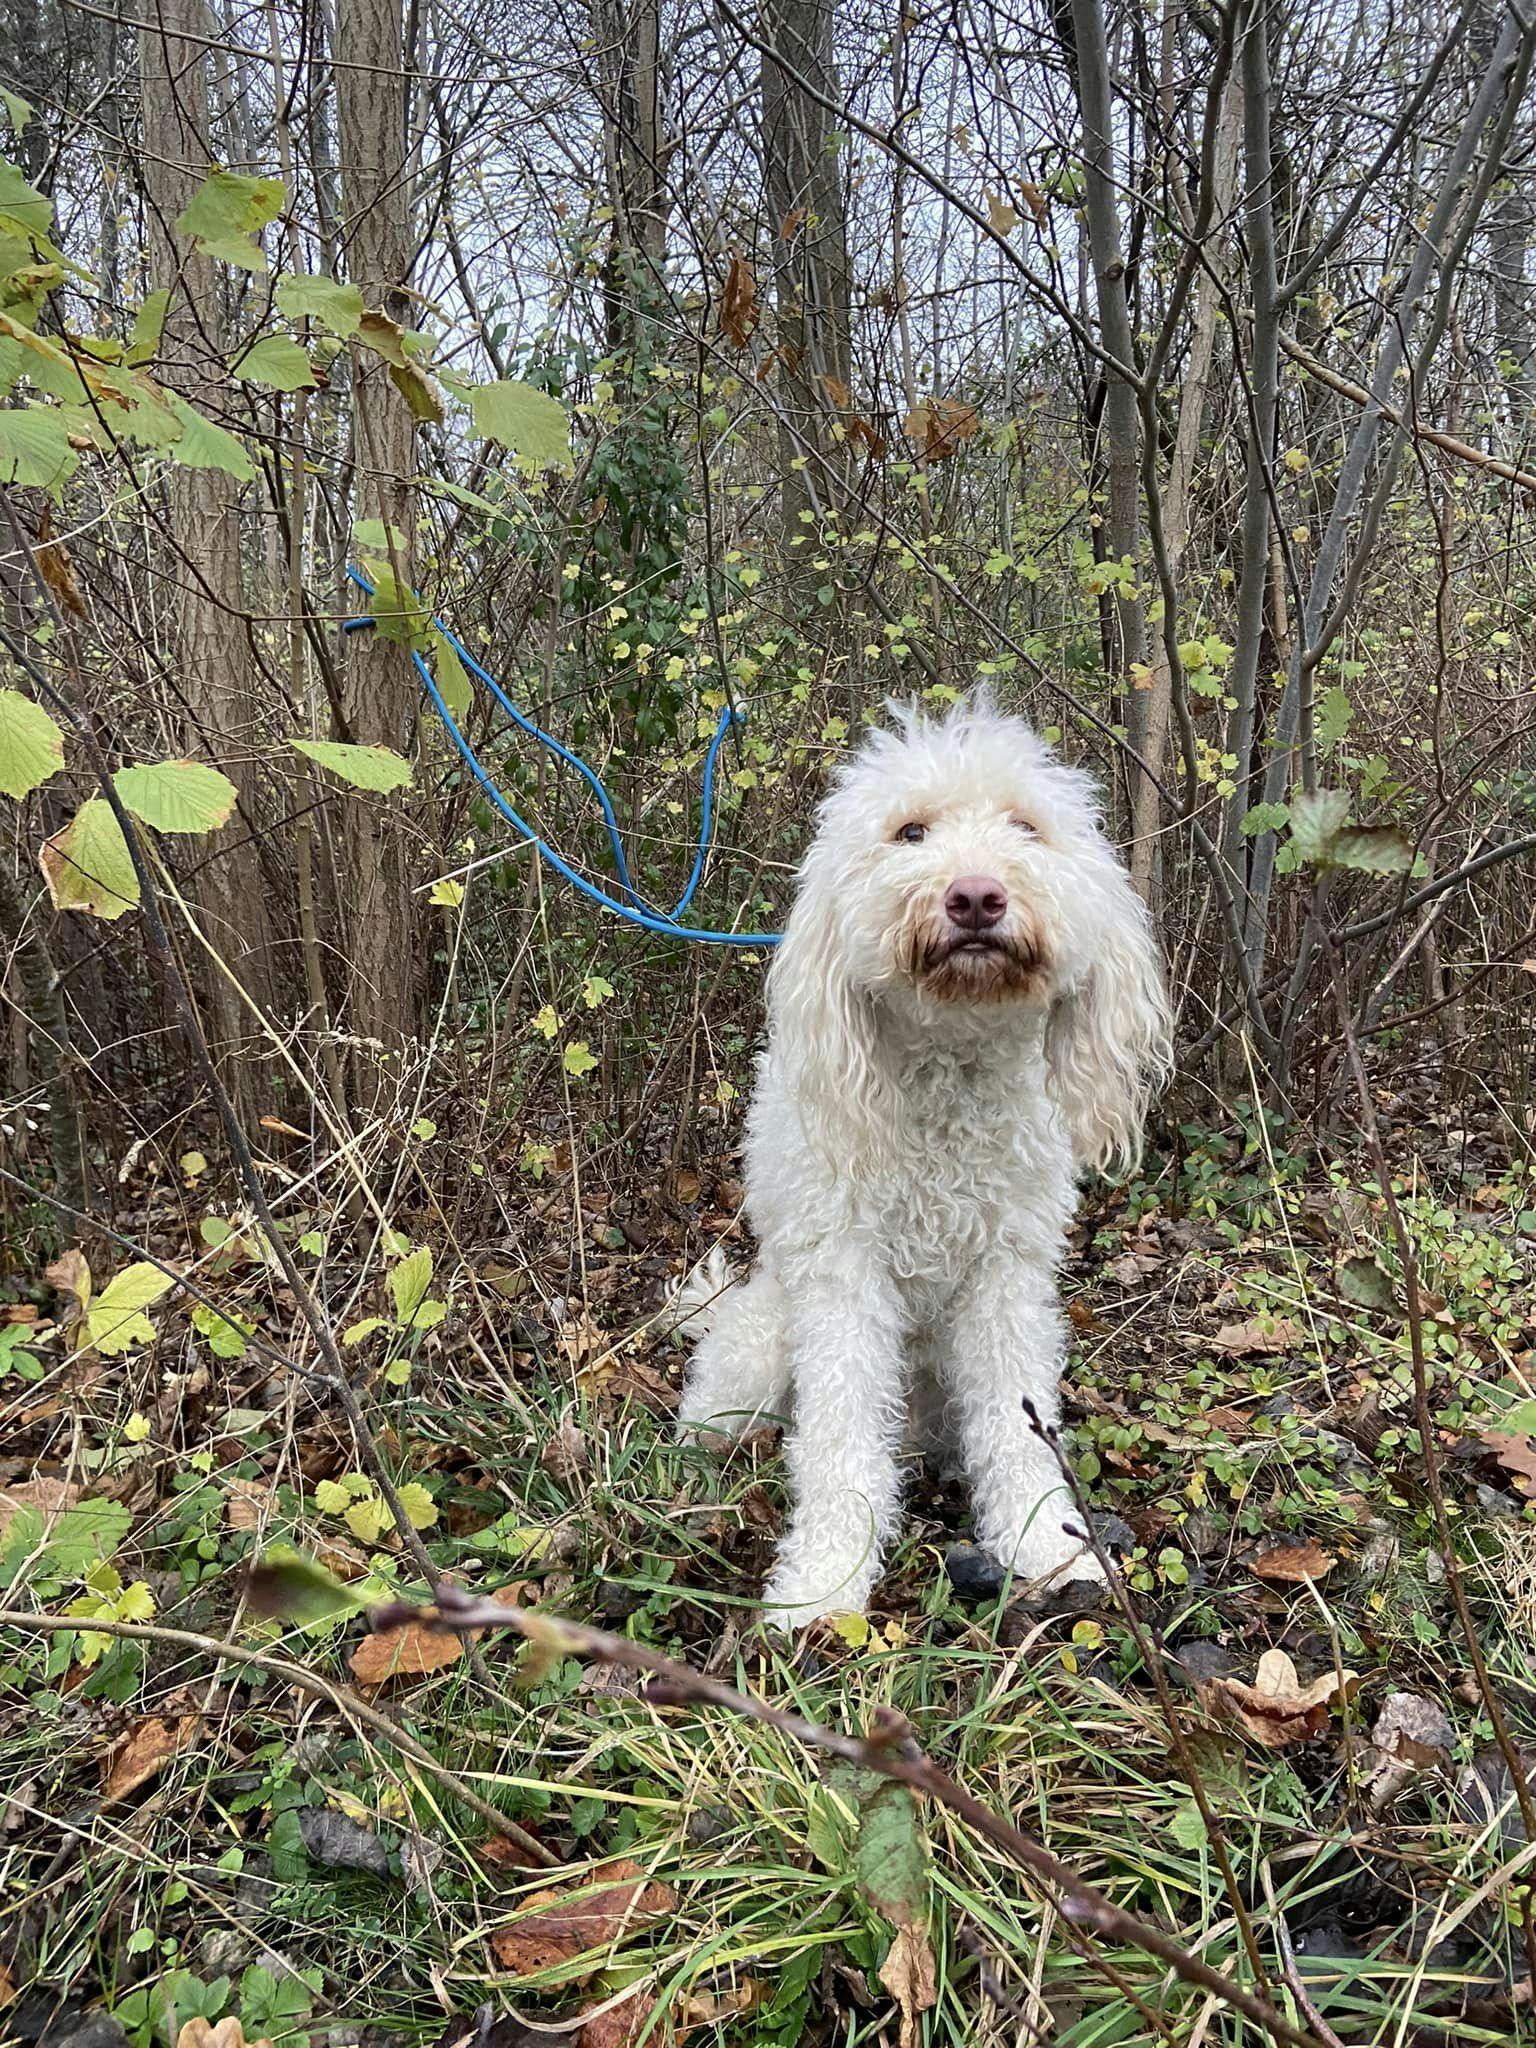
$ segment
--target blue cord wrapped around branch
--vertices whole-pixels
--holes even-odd
[[[595,795],[602,815],[623,898],[614,895],[577,873],[515,810],[463,734],[423,657],[413,649],[410,656],[431,704],[464,761],[502,817],[576,890],[607,910],[642,929],[675,939],[756,949],[777,944],[782,935],[714,931],[684,925],[678,921],[690,905],[701,880],[712,835],[716,763],[727,731],[743,715],[729,705],[723,710],[705,757],[702,780],[700,833],[687,885],[670,912],[652,906],[634,886],[612,802],[600,777],[590,765],[519,711],[493,677],[435,615],[432,624],[467,668],[484,684],[513,724],[581,775]],[[359,569],[349,566],[348,576],[366,595],[373,596],[375,587]],[[348,621],[344,630],[355,631],[376,625],[373,616]]]

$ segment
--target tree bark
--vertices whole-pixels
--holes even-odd
[[[833,52],[833,0],[765,0],[760,19],[770,54],[763,56],[760,73],[760,117],[768,230],[773,251],[775,310],[779,351],[781,514],[786,545],[806,529],[799,515],[812,504],[804,457],[811,451],[819,471],[842,471],[847,449],[832,439],[831,428],[850,400],[850,283],[845,210],[838,155],[832,145],[833,115],[797,83],[796,73],[834,104],[839,93]],[[906,289],[899,275],[893,284],[898,296]]]
[[[407,71],[400,0],[340,0],[336,21],[336,97],[343,212],[341,239],[350,279],[360,287],[366,304],[405,326],[411,321],[408,287],[414,255],[408,134]],[[346,1013],[353,1032],[393,1050],[415,1031],[419,1011],[414,918],[407,844],[398,809],[366,795],[345,800],[341,833],[342,880],[349,955]],[[355,517],[383,522],[398,580],[409,584],[415,511],[415,422],[380,356],[354,343],[351,438]],[[343,698],[352,740],[409,752],[415,724],[418,690],[404,648],[366,631],[350,636]]]
[[[239,812],[197,877],[196,900],[209,937],[249,994],[266,1009],[276,990],[266,887],[261,876],[256,839],[261,823],[254,763],[265,750],[242,567],[239,483],[222,472],[172,466],[168,483],[170,539],[177,556],[174,630],[181,697],[188,709],[188,749],[205,753],[233,780],[239,792]],[[161,344],[162,379],[194,406],[218,410],[227,387],[225,325],[216,265],[177,231],[175,222],[217,159],[210,134],[208,56],[212,25],[202,0],[157,0],[140,35],[144,179],[150,211],[149,262],[151,286],[174,290]],[[235,989],[215,973],[206,997],[210,1036],[230,1086],[239,1074],[231,1055],[248,1030],[248,1016]]]
[[[1108,52],[1102,0],[1072,0],[1070,56],[1083,130],[1085,206],[1100,337],[1105,353],[1124,368],[1134,367],[1135,360],[1116,183]],[[1128,584],[1116,583],[1115,616],[1118,628],[1117,667],[1122,675],[1146,660],[1146,621],[1138,580],[1141,541],[1138,396],[1133,384],[1106,364],[1102,426],[1108,499],[1105,541],[1110,560],[1133,565]],[[1126,723],[1132,744],[1142,750],[1148,714],[1138,692],[1130,692]]]

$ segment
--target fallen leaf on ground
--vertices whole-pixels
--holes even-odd
[[[4,1535],[18,1511],[24,1508],[35,1508],[43,1517],[45,1531],[53,1519],[75,1504],[79,1496],[79,1487],[54,1477],[37,1477],[11,1486],[0,1492],[0,1536]]]
[[[920,1923],[910,1922],[900,1927],[879,1972],[880,1981],[896,2001],[900,2014],[900,2048],[916,2048],[921,2036],[920,2015],[937,2004],[936,1966],[927,1931]]]
[[[1300,1544],[1275,1547],[1259,1554],[1251,1561],[1250,1568],[1256,1575],[1267,1580],[1298,1584],[1323,1577],[1337,1561],[1334,1555],[1323,1550],[1314,1540]]]
[[[1397,1797],[1420,1772],[1448,1764],[1454,1747],[1456,1733],[1442,1708],[1420,1695],[1396,1691],[1386,1696],[1365,1753],[1364,1772],[1371,1809],[1379,1811]]]
[[[1308,1340],[1306,1333],[1294,1319],[1286,1317],[1259,1317],[1246,1322],[1223,1325],[1209,1341],[1210,1346],[1231,1356],[1262,1354],[1266,1355],[1304,1348]]]
[[[347,1815],[330,1808],[304,1807],[298,1809],[298,1827],[306,1851],[313,1860],[327,1867],[355,1869],[382,1879],[390,1874],[390,1852],[377,1835]]]
[[[1273,1648],[1262,1655],[1252,1685],[1228,1675],[1215,1677],[1200,1687],[1201,1696],[1212,1713],[1236,1722],[1266,1748],[1279,1749],[1320,1734],[1328,1725],[1331,1706],[1342,1693],[1347,1697],[1359,1683],[1358,1674],[1347,1670],[1340,1674],[1332,1670],[1303,1687],[1290,1656]]]
[[[415,1621],[368,1635],[356,1646],[348,1660],[352,1673],[361,1685],[374,1688],[396,1679],[422,1677],[452,1664],[463,1656],[463,1641],[454,1633],[429,1629]]]
[[[626,1932],[645,1925],[675,1910],[677,1896],[667,1884],[648,1876],[633,1859],[618,1858],[601,1865],[580,1883],[535,1893],[517,1922],[494,1933],[489,1942],[498,1965],[516,1975],[525,1975],[608,1946]]]
[[[258,1529],[262,1524],[271,1499],[271,1489],[261,1483],[234,1477],[225,1482],[228,1496],[225,1507],[226,1522],[231,1529],[238,1532],[248,1532]]]
[[[497,2014],[493,2005],[487,2001],[473,2015],[451,2020],[437,2044],[437,2048],[572,2048],[579,2038],[576,2023],[558,2028],[546,2023],[530,2025],[514,2014]]]
[[[108,1752],[103,1764],[102,1800],[105,1805],[127,1797],[154,1776],[165,1762],[194,1738],[199,1724],[197,1715],[189,1715],[173,1723],[160,1718],[142,1720]]]
[[[45,1268],[45,1278],[58,1290],[69,1293],[82,1301],[88,1297],[91,1289],[90,1269],[82,1251],[77,1247],[65,1251],[54,1261]]]
[[[1489,1431],[1482,1440],[1494,1453],[1500,1465],[1514,1477],[1518,1491],[1531,1498],[1536,1498],[1536,1439],[1524,1435],[1517,1436]]]
[[[201,2016],[189,2021],[180,2028],[175,2048],[271,2048],[271,2043],[266,2038],[250,2043],[246,2042],[241,2021],[236,2016],[229,2016],[214,2023]]]
[[[679,2042],[700,2027],[720,2025],[751,2010],[763,2000],[763,1986],[750,1978],[734,1989],[721,1993],[696,1993],[686,1998],[671,2014],[669,2027],[656,2024],[656,2005],[648,1987],[641,1985],[616,2001],[609,1999],[594,2003],[582,2017],[577,2048],[631,2048],[648,2029],[649,2040]]]
[[[540,1465],[558,1480],[567,1484],[586,1471],[589,1461],[585,1436],[568,1408],[562,1415],[554,1434],[545,1441],[540,1453]]]

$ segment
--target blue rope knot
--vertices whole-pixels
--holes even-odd
[[[597,798],[624,901],[580,875],[517,813],[462,733],[422,656],[413,649],[410,656],[430,701],[462,758],[502,816],[575,889],[615,915],[645,930],[676,939],[751,948],[777,945],[783,935],[714,931],[686,926],[678,921],[690,905],[701,880],[712,836],[715,768],[722,743],[732,724],[745,719],[738,707],[724,707],[705,757],[702,780],[700,832],[692,866],[685,888],[670,912],[657,909],[634,887],[612,802],[600,777],[589,764],[520,712],[493,677],[435,615],[432,622],[471,673],[484,683],[513,724],[581,775]],[[374,595],[374,585],[357,568],[349,566],[348,577],[368,596]],[[343,631],[352,632],[377,625],[372,615],[345,621]]]

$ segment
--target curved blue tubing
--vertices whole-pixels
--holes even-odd
[[[502,816],[579,892],[626,921],[660,935],[690,941],[759,948],[778,944],[782,935],[719,932],[685,926],[676,921],[688,907],[700,883],[712,831],[714,771],[725,733],[741,715],[728,705],[723,711],[705,757],[702,782],[700,835],[690,876],[671,913],[656,910],[633,886],[613,806],[597,771],[519,711],[494,679],[435,615],[432,623],[472,673],[484,682],[515,725],[581,774],[598,800],[621,888],[629,901],[621,901],[577,873],[511,806],[461,732],[422,656],[412,649],[411,659],[437,714],[465,762]],[[348,576],[365,594],[374,595],[374,587],[358,569],[348,566]],[[377,623],[370,616],[346,622],[345,631],[361,630]]]

